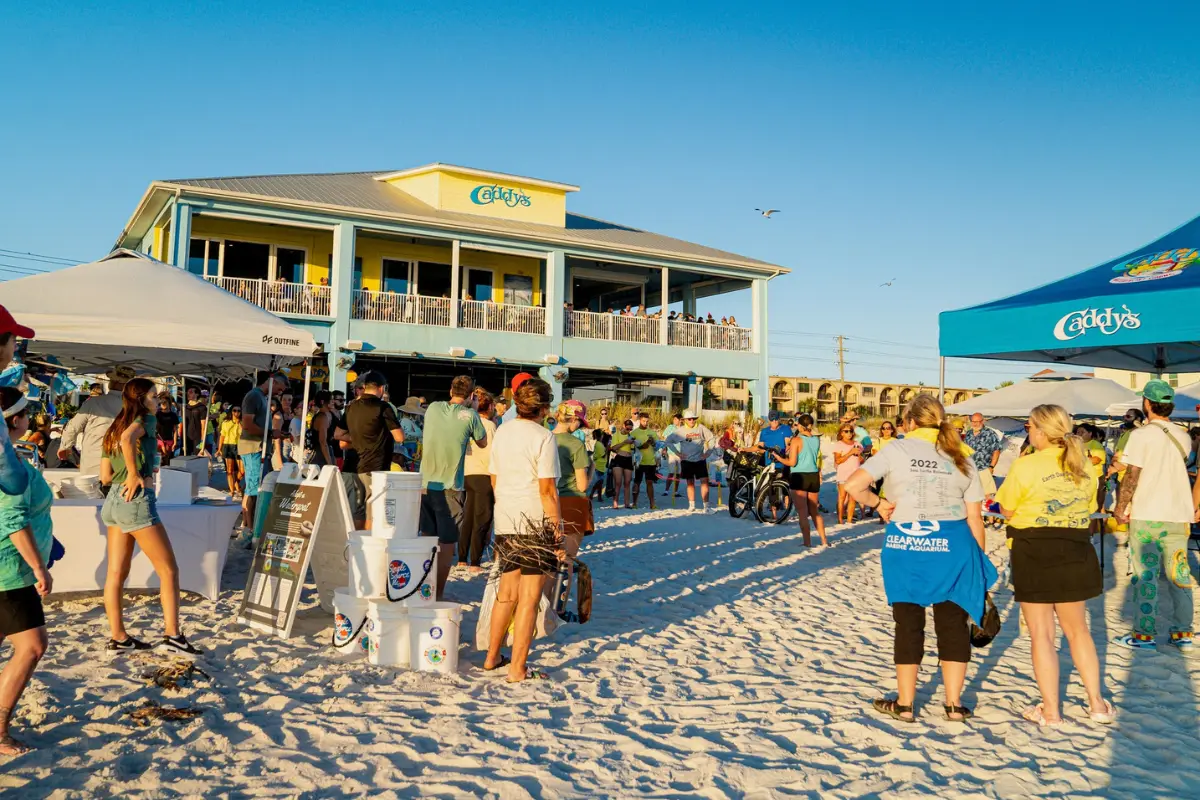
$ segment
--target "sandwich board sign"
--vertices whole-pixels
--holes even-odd
[[[249,573],[237,619],[241,623],[261,631],[289,638],[308,569],[319,544],[324,552],[335,549],[339,557],[343,551],[348,533],[354,526],[347,497],[337,468],[332,466],[319,467],[286,464],[281,472],[270,500]],[[325,564],[313,564],[319,588],[340,577],[344,583],[345,571],[340,576],[322,574],[329,571]]]

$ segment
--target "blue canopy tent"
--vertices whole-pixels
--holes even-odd
[[[1200,371],[1200,220],[1200,216],[1146,246],[1072,276],[1022,293],[966,309],[944,312],[939,317],[939,347],[941,356],[996,359],[1081,365],[1157,373]]]

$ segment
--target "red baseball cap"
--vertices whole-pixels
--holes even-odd
[[[18,324],[6,308],[0,305],[0,333],[11,333],[23,339],[32,339],[35,335],[33,329]]]
[[[532,374],[526,372],[522,372],[515,375],[511,381],[511,390],[514,392],[520,388],[524,383],[534,377]]]

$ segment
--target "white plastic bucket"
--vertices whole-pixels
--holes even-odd
[[[371,472],[368,499],[368,516],[371,536],[387,539],[413,539],[419,537],[419,526],[421,495],[421,478],[419,473],[403,472]]]
[[[368,639],[367,661],[374,665],[408,667],[411,662],[411,650],[410,619],[408,610],[399,604],[383,600],[368,600],[367,621],[365,627]]]
[[[366,622],[370,600],[356,596],[350,587],[336,589],[333,595],[334,617],[334,627],[332,645],[341,652],[365,656],[368,652],[368,635]]]
[[[429,606],[435,603],[435,590],[437,575],[437,540],[433,537],[422,537],[417,539],[404,539],[382,540],[386,554],[386,591],[389,598],[407,607]]]
[[[370,536],[364,532],[356,532],[349,535],[349,587],[361,598],[376,598],[384,596],[388,571],[388,541]]]
[[[455,603],[437,602],[429,605],[408,608],[409,635],[411,642],[411,667],[416,670],[452,674],[457,671],[457,663],[461,614],[461,606]]]

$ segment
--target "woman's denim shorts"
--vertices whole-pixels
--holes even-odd
[[[109,492],[101,511],[101,520],[107,527],[118,527],[123,533],[132,533],[162,522],[158,512],[155,490],[149,487],[144,488],[132,501],[126,501],[122,495],[123,485],[114,483]]]

